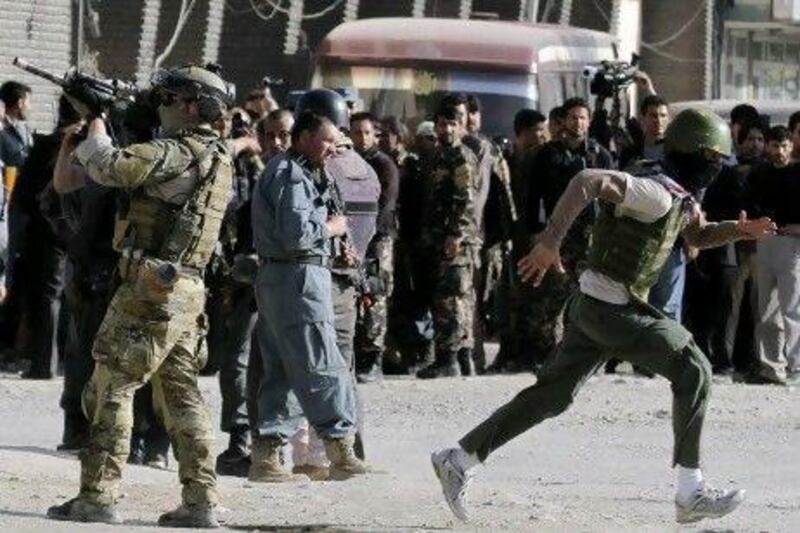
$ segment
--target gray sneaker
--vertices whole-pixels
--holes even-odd
[[[443,493],[446,501],[454,515],[462,522],[467,522],[469,518],[466,507],[466,491],[470,484],[473,477],[472,473],[464,469],[455,458],[456,449],[450,448],[431,453],[431,460],[435,473],[441,484]]]
[[[681,523],[694,523],[706,518],[720,518],[735,510],[744,499],[745,490],[741,489],[731,490],[717,489],[705,486],[696,493],[688,503],[682,504],[676,500],[676,522]]]

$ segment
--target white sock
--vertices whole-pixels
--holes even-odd
[[[478,457],[476,453],[469,453],[459,446],[454,449],[455,459],[462,467],[466,471],[472,470],[476,467],[481,464],[481,462]]]
[[[687,503],[694,495],[698,491],[703,488],[703,477],[701,469],[697,468],[689,468],[678,466],[677,494],[675,498],[682,503]]]

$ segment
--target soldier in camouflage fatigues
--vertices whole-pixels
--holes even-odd
[[[87,139],[78,146],[74,154],[96,183],[130,190],[129,208],[119,214],[115,230],[115,248],[122,252],[118,270],[123,281],[113,297],[94,344],[95,369],[84,395],[84,408],[91,425],[90,442],[82,457],[80,496],[48,511],[48,517],[65,520],[120,523],[115,508],[122,468],[128,454],[134,392],[150,379],[156,402],[177,450],[183,505],[159,517],[159,525],[181,527],[217,527],[213,509],[217,502],[213,455],[214,435],[196,378],[207,357],[203,344],[207,328],[204,312],[205,290],[202,275],[216,243],[229,194],[232,176],[232,161],[226,148],[208,124],[220,117],[229,98],[229,86],[214,73],[198,67],[184,67],[170,71],[160,71],[153,82],[160,98],[159,114],[165,138],[120,149],[114,147],[101,119],[91,122]]]
[[[429,251],[434,262],[433,273],[435,277],[432,310],[434,324],[435,362],[417,373],[419,378],[431,378],[460,375],[459,358],[468,358],[473,344],[473,320],[475,311],[474,272],[479,262],[480,239],[476,212],[477,160],[473,152],[461,143],[464,132],[460,114],[455,106],[445,104],[437,111],[435,122],[440,145],[431,172],[429,184],[431,188],[429,201],[424,217],[422,243]]]

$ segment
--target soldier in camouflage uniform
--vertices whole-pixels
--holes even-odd
[[[421,379],[460,376],[459,358],[468,360],[473,344],[473,323],[475,303],[474,274],[481,244],[476,204],[478,163],[474,153],[460,142],[464,135],[463,119],[456,106],[445,100],[435,115],[436,130],[440,145],[430,175],[430,196],[424,217],[422,243],[434,261],[433,270],[435,278],[432,308],[434,323],[435,362],[417,373]]]
[[[512,238],[512,230],[517,219],[517,210],[512,192],[511,173],[508,163],[500,147],[494,142],[481,133],[482,121],[482,113],[479,99],[474,95],[468,95],[467,100],[467,130],[469,134],[463,142],[474,150],[480,161],[488,158],[489,165],[487,174],[482,178],[488,181],[485,202],[478,206],[481,210],[481,235],[483,242],[480,258],[480,268],[476,269],[475,289],[476,293],[475,340],[473,356],[477,371],[482,374],[486,367],[485,363],[484,338],[495,328],[501,327],[506,310],[495,304],[505,264],[511,262]]]
[[[131,191],[128,211],[119,213],[115,231],[115,246],[121,253],[119,268],[121,283],[113,297],[94,344],[95,369],[84,395],[84,407],[91,425],[90,442],[81,459],[81,484],[79,496],[47,511],[50,518],[63,520],[120,523],[115,507],[123,465],[128,453],[134,392],[150,379],[157,402],[177,451],[180,478],[183,485],[182,506],[159,517],[159,525],[177,527],[218,527],[214,514],[217,497],[213,458],[213,432],[196,377],[205,362],[205,289],[202,276],[215,245],[230,192],[233,164],[226,148],[210,125],[222,115],[233,91],[217,74],[201,67],[189,66],[156,73],[153,83],[159,102],[158,112],[164,139],[115,149],[101,119],[91,121],[87,139],[78,145],[74,155],[95,182]]]

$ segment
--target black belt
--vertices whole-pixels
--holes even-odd
[[[277,264],[306,264],[329,268],[329,258],[325,256],[305,256],[290,258],[275,258],[259,256],[259,261],[260,265]]]

